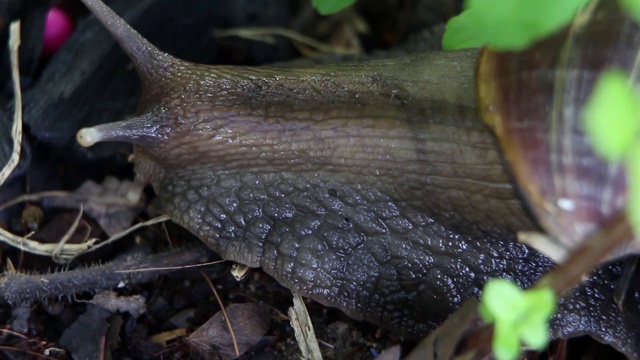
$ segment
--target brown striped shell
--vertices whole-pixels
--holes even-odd
[[[625,169],[622,165],[609,163],[597,156],[584,132],[582,119],[583,107],[591,94],[594,83],[603,70],[611,68],[622,69],[629,73],[633,82],[638,85],[638,69],[640,65],[640,34],[638,24],[622,12],[615,1],[594,1],[582,10],[568,29],[535,45],[523,53],[502,53],[486,50],[481,54],[478,71],[478,98],[483,118],[492,127],[511,166],[519,186],[531,209],[545,230],[556,237],[561,246],[571,248],[591,233],[600,228],[625,207],[626,193]],[[633,242],[625,252],[638,250],[638,244]]]

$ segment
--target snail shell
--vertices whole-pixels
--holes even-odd
[[[478,97],[483,117],[497,135],[519,186],[538,220],[548,233],[554,235],[560,246],[571,249],[592,233],[604,227],[611,218],[625,209],[627,194],[625,169],[621,164],[609,163],[597,156],[583,128],[582,115],[583,108],[599,75],[606,69],[623,69],[631,75],[630,81],[638,86],[640,31],[638,24],[618,9],[615,1],[595,1],[583,9],[569,28],[539,43],[522,53],[501,53],[485,50],[480,57],[478,76]],[[640,250],[640,242],[635,241],[617,254],[622,255]]]

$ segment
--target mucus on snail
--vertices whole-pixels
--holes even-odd
[[[100,141],[125,141],[135,144],[135,168],[139,178],[152,184],[171,218],[197,236],[221,257],[252,267],[260,267],[291,290],[344,311],[348,315],[417,336],[432,330],[467,298],[478,295],[483,283],[491,277],[509,278],[526,288],[553,264],[548,258],[513,240],[516,231],[536,229],[535,222],[525,210],[494,134],[481,120],[481,111],[500,139],[520,189],[541,225],[570,244],[578,241],[624,205],[625,186],[623,169],[604,166],[595,175],[574,157],[597,162],[576,122],[576,113],[598,71],[611,65],[632,69],[638,46],[637,26],[627,19],[612,2],[601,1],[587,9],[590,21],[572,27],[520,54],[473,50],[428,53],[403,58],[348,64],[289,68],[216,66],[187,63],[162,52],[144,39],[99,0],[82,0],[110,31],[131,58],[144,85],[137,117],[80,131],[77,140],[88,146]],[[619,313],[607,298],[612,286],[596,278],[583,286],[604,294],[598,302],[575,295],[564,300],[551,328],[554,337],[588,333],[637,358],[639,330],[627,328],[629,314]],[[596,53],[591,48],[615,38],[616,50]],[[569,198],[576,207],[556,206]],[[571,321],[573,315],[590,318],[584,322]],[[509,118],[516,113],[528,115],[515,120]],[[570,176],[560,182],[558,173]]]

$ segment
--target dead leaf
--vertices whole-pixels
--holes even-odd
[[[206,359],[219,359],[228,360],[237,358],[234,348],[233,340],[229,330],[222,311],[219,311],[203,325],[195,331],[186,339],[186,343],[194,350],[198,352]],[[241,355],[257,343],[264,335],[268,331],[269,315],[267,308],[261,305],[254,303],[245,303],[243,304],[232,304],[226,310],[232,327],[234,331],[240,353]]]
[[[75,225],[78,219],[78,211],[76,208],[75,212],[63,212],[51,218],[39,231],[28,237],[34,240],[44,243],[49,243],[58,244],[64,237],[65,243],[74,244],[79,244],[85,242],[88,238],[99,235],[99,231],[95,231],[91,226],[82,219],[76,227]],[[96,230],[98,226],[94,226]]]
[[[71,353],[73,359],[96,359],[100,358],[102,347],[102,341],[106,335],[109,327],[109,323],[106,319],[112,314],[110,312],[92,304],[88,304],[86,312],[78,317],[77,320],[66,329],[59,340],[59,344]]]
[[[46,200],[46,206],[70,208],[77,209],[81,203],[85,212],[95,220],[110,237],[129,228],[134,218],[141,208],[143,185],[139,183],[128,180],[121,181],[113,177],[106,177],[102,184],[89,180],[85,182],[74,192],[73,196],[65,197],[54,197]]]

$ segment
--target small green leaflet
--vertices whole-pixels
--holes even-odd
[[[585,131],[598,155],[609,161],[616,162],[623,162],[627,170],[628,195],[627,204],[627,216],[636,234],[640,234],[640,93],[631,86],[628,74],[618,70],[608,70],[601,75],[594,87],[593,93],[585,106],[583,117]]]
[[[324,15],[328,15],[336,13],[341,10],[353,4],[357,0],[312,0],[313,5],[320,14]]]
[[[547,322],[549,318],[555,311],[556,299],[552,290],[548,288],[536,288],[524,291],[512,282],[502,279],[493,279],[486,283],[481,298],[480,313],[486,323],[494,323],[493,350],[497,360],[515,360],[520,352],[520,343],[522,342],[536,349],[542,349],[547,344],[548,338]]]
[[[625,11],[635,18],[636,21],[640,22],[640,0],[619,0],[620,4]]]
[[[471,47],[479,47],[487,45],[495,50],[521,50],[526,48],[536,41],[552,34],[570,22],[580,8],[592,0],[467,0],[465,4],[465,11],[448,22],[443,40],[443,49],[450,50]]]
[[[593,93],[584,110],[584,122],[585,130],[598,154],[609,161],[620,161],[638,138],[640,130],[640,98],[628,81],[629,76],[622,71],[608,70],[601,75],[594,87]]]

